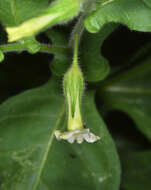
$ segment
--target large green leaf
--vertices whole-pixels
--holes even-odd
[[[101,140],[97,143],[91,144],[84,143],[80,145],[74,144],[69,144],[63,141],[57,141],[53,134],[55,129],[65,127],[66,125],[64,102],[62,93],[60,91],[60,85],[57,81],[57,79],[51,79],[47,84],[37,89],[28,91],[10,99],[0,106],[0,139],[1,143],[0,150],[0,167],[1,189],[4,190],[46,190],[50,189],[67,190],[75,189],[81,190],[86,189],[90,190],[94,189],[111,190],[117,190],[119,186],[120,171],[119,162],[114,144],[109,134],[103,121],[98,114],[94,104],[93,93],[87,93],[85,97],[84,110],[84,119],[86,126],[90,128],[96,134],[101,136]]]
[[[151,0],[97,0],[97,2],[96,9],[87,17],[85,21],[85,25],[88,31],[93,32],[98,32],[102,26],[106,23],[111,22],[122,23],[128,26],[130,29],[135,30],[147,32],[147,31],[151,31]]]
[[[151,164],[150,166],[151,158],[151,151],[147,151],[143,152],[130,152],[121,156],[121,158],[123,169],[122,187],[126,190],[149,190],[151,186],[151,182],[150,178],[151,172]]]
[[[47,7],[50,0],[0,0],[0,21],[6,26],[13,26],[17,25],[26,20],[32,17],[37,15],[41,10]]]
[[[112,79],[111,79],[103,85],[98,93],[104,105],[104,107],[108,110],[114,109],[121,110],[127,113],[135,122],[140,131],[142,131],[151,141],[151,119],[150,115],[151,111],[151,78],[151,60],[149,57],[144,63],[144,64],[137,67],[133,69],[119,75]]]

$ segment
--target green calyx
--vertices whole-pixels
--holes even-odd
[[[12,42],[20,39],[25,37],[32,36],[36,34],[40,31],[56,24],[61,22],[65,22],[71,19],[78,14],[81,9],[81,6],[84,0],[56,0],[45,10],[39,15],[36,17],[28,20],[24,22],[18,26],[14,27],[7,27],[6,30],[8,34],[9,42]]]
[[[83,128],[83,125],[81,113],[81,101],[82,95],[84,88],[84,82],[83,75],[78,64],[78,57],[77,53],[78,49],[78,38],[79,37],[75,36],[75,40],[74,55],[73,62],[70,69],[67,72],[64,77],[63,83],[64,93],[67,101],[68,109],[68,130],[72,130],[81,129]]]

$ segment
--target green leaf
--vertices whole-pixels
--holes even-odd
[[[144,63],[144,64],[137,67],[119,75],[105,83],[104,84],[100,89],[98,93],[101,99],[101,100],[104,104],[104,108],[108,110],[115,109],[120,110],[125,112],[133,119],[140,131],[146,135],[147,138],[151,140],[151,119],[150,115],[151,111],[151,84],[150,86],[151,80],[151,69],[150,58],[148,58]]]
[[[102,80],[109,74],[110,68],[107,60],[101,55],[100,50],[103,43],[106,38],[116,29],[118,25],[114,24],[112,24],[104,26],[100,32],[96,34],[91,34],[86,31],[84,33],[79,51],[80,57],[81,66],[82,66],[85,78],[85,80],[90,82],[94,82]]]
[[[6,26],[14,26],[19,24],[26,20],[31,18],[35,16],[39,13],[45,8],[47,7],[50,0],[14,0],[1,0],[0,3],[0,21]]]
[[[94,93],[89,93],[85,96],[84,111],[84,117],[87,128],[88,127],[102,138],[99,142],[92,144],[83,143],[82,145],[72,144],[62,141],[57,141],[54,136],[54,130],[58,128],[62,128],[66,127],[66,123],[63,93],[60,90],[60,85],[57,81],[57,79],[51,79],[47,84],[37,89],[27,91],[24,93],[10,99],[0,106],[0,139],[1,143],[0,152],[0,167],[1,189],[18,190],[41,190],[56,189],[60,190],[64,189],[69,190],[81,190],[86,189],[90,190],[94,189],[111,190],[117,190],[119,186],[120,170],[119,162],[115,148],[115,146],[109,134],[103,121],[97,113],[94,103]]]
[[[64,75],[67,70],[72,62],[72,58],[70,52],[68,55],[64,54],[54,54],[54,57],[52,62],[50,66],[51,71],[57,76],[61,76]],[[59,47],[67,47],[68,43],[68,38],[69,34],[61,28],[53,28],[55,29],[48,30],[47,29],[46,34],[51,41],[53,45],[54,46]]]
[[[90,14],[85,20],[85,26],[89,32],[90,32],[94,33],[99,31],[105,23],[111,22],[122,23],[128,26],[130,29],[135,30],[142,31],[146,32],[151,31],[151,26],[150,22],[151,16],[151,1],[149,0],[103,0],[98,0],[97,2],[96,9],[90,13]]]
[[[150,173],[151,175],[151,164],[150,166],[151,158],[151,151],[147,151],[143,152],[130,152],[127,154],[122,155],[121,158],[123,169],[123,175],[122,182],[121,186],[126,190],[149,190],[151,186]]]
[[[62,118],[61,116],[64,112],[64,106],[63,97],[58,94],[58,90],[55,83],[51,82],[40,88],[35,90],[31,90],[24,93],[9,100],[0,107],[1,118],[0,119],[0,131],[1,131],[0,135],[1,143],[4,145],[0,147],[1,156],[0,157],[1,162],[0,169],[1,171],[0,176],[2,184],[1,185],[2,189],[6,189],[15,190],[21,189],[36,190],[38,185],[40,181],[40,176],[44,166],[45,160],[47,157],[48,152],[52,145],[52,141],[54,137],[53,132],[58,126]]]
[[[94,144],[82,143],[81,145],[75,144],[70,145],[69,143],[61,141],[59,143],[55,143],[54,148],[58,151],[53,151],[53,153],[49,156],[43,176],[43,180],[49,185],[50,189],[55,189],[78,190],[88,189],[93,190],[91,189],[113,190],[111,189],[117,190],[119,186],[120,176],[120,170],[119,161],[117,155],[115,151],[115,147],[103,121],[98,114],[96,110],[94,103],[94,92],[88,92],[85,97],[84,102],[84,106],[83,111],[85,124],[87,128],[90,128],[90,130],[101,137],[101,140]],[[52,173],[49,171],[55,171]]]

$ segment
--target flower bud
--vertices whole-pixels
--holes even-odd
[[[78,14],[81,9],[81,6],[84,0],[56,0],[45,10],[38,16],[34,18],[32,18],[24,22],[18,26],[14,27],[7,27],[6,30],[8,34],[9,42],[12,42],[20,39],[25,37],[32,36],[39,32],[40,31],[58,23],[67,21]]]

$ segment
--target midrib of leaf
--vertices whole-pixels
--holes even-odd
[[[109,0],[107,1],[106,1],[102,3],[101,2],[101,6],[104,6],[115,1],[118,1],[116,0]]]
[[[142,73],[151,69],[151,64],[145,63],[147,64],[140,65],[142,66],[137,66],[137,68],[135,68],[129,71],[125,72],[122,73],[116,76],[111,78],[104,82],[105,83],[101,85],[103,86],[100,86],[100,90],[103,89],[104,89],[104,90],[113,85],[120,82],[121,81],[127,80],[128,79],[132,77],[137,75],[137,73]]]
[[[151,89],[138,88],[138,87],[131,88],[127,87],[113,86],[109,86],[105,88],[104,87],[104,91],[111,92],[127,93],[142,94],[150,94],[151,96]]]
[[[14,118],[13,119],[17,118],[21,118],[34,117],[43,117],[48,118],[52,117],[51,118],[56,116],[54,115],[50,115],[52,116],[44,114],[39,114],[35,113],[37,114],[19,114],[21,115],[13,114],[15,115],[12,114],[4,117],[0,119],[0,122],[4,121],[10,118]]]
[[[59,115],[58,116],[58,120],[57,118],[56,124],[53,130],[53,131],[50,136],[49,139],[48,143],[46,147],[45,152],[43,156],[43,158],[41,162],[41,164],[39,168],[38,173],[36,177],[35,181],[33,185],[32,190],[36,190],[39,184],[41,175],[44,167],[47,160],[48,154],[52,145],[52,144],[54,137],[54,132],[58,127],[60,123],[65,112],[65,106],[63,105]]]
[[[118,0],[108,0],[106,1],[102,3],[101,2],[101,6],[105,6],[106,5],[114,2]],[[143,0],[141,0],[144,5],[148,8],[151,9],[151,7]]]
[[[142,1],[142,2],[147,8],[151,9],[151,7],[143,0]]]

